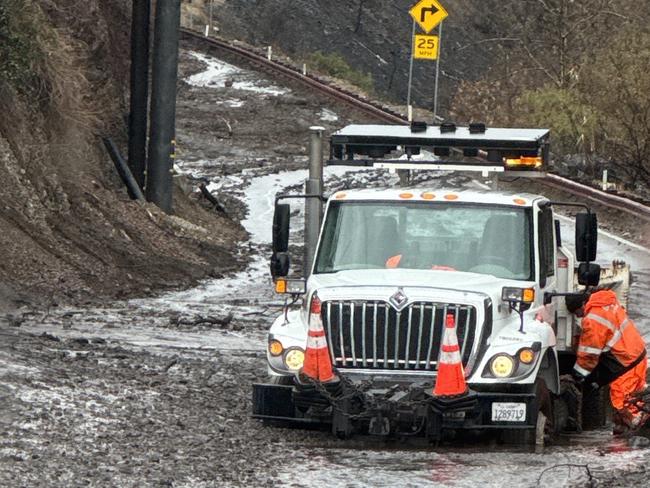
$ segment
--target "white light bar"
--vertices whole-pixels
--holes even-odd
[[[466,171],[479,172],[483,174],[498,173],[530,177],[542,176],[550,158],[549,140],[551,135],[548,129],[507,128],[486,128],[481,124],[473,124],[468,127],[457,127],[452,124],[444,124],[440,126],[427,126],[423,123],[411,126],[391,125],[350,125],[332,134],[331,141],[329,165],[362,166],[394,170],[407,169]],[[418,156],[424,152],[432,153],[432,158],[425,160]]]
[[[377,162],[373,164],[373,168],[393,170],[405,169],[422,170],[451,171],[458,171],[481,172],[485,177],[490,173],[504,173],[505,171],[503,166],[469,165],[438,164],[420,163],[405,162],[403,163],[389,163]]]

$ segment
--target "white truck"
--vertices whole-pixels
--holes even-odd
[[[338,191],[326,199],[322,198],[322,150],[317,127],[312,134],[310,178],[304,195],[277,195],[271,271],[278,291],[294,298],[269,329],[267,354],[269,382],[253,386],[253,416],[261,419],[330,424],[335,435],[423,436],[435,441],[458,431],[498,431],[507,442],[529,443],[566,428],[569,421],[578,429],[597,416],[602,423],[607,397],[601,393],[569,396],[560,378],[573,368],[578,325],[564,305],[564,295],[598,284],[612,287],[626,304],[630,276],[629,267],[620,261],[607,268],[596,265],[597,217],[586,207],[576,217],[575,255],[563,243],[554,209],[557,205],[576,205],[553,202],[543,196],[490,190],[405,188]],[[492,129],[476,124],[469,127],[413,125],[409,126],[351,125],[332,135],[329,163],[382,168],[473,171],[530,177],[542,175],[549,158],[549,130],[532,129]],[[469,393],[451,398],[433,396],[445,318],[453,314]],[[341,381],[331,385],[303,381],[296,374],[302,365],[310,317],[314,304],[318,302],[332,364]],[[307,198],[305,279],[288,278],[289,207],[286,198]]]

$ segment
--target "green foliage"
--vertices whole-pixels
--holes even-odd
[[[584,92],[599,115],[599,129],[598,152],[611,161],[613,165],[631,181],[641,181],[650,186],[650,77],[648,70],[650,63],[650,31],[638,29],[630,29],[612,39],[587,65],[579,88]]]
[[[36,66],[44,59],[44,53],[41,47],[37,21],[40,11],[30,0],[3,0],[0,4],[0,80],[8,83],[24,94],[35,88],[38,76]]]
[[[549,127],[552,131],[554,152],[563,154],[582,153],[588,152],[593,145],[593,137],[597,124],[596,114],[592,107],[582,102],[582,94],[576,89],[560,89],[553,86],[548,86],[541,89],[526,91],[517,99],[519,123],[536,127]]]
[[[372,76],[353,69],[345,60],[342,56],[336,53],[325,54],[319,51],[308,56],[307,63],[311,68],[328,75],[337,78],[347,81],[360,88],[366,92],[371,93],[374,87]]]

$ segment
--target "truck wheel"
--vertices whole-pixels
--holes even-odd
[[[559,396],[552,395],[553,407],[553,433],[558,434],[566,430],[569,423],[570,417],[570,408],[565,399]]]
[[[610,412],[609,387],[603,387],[596,390],[584,391],[582,401],[582,426],[584,430],[591,430],[601,428],[606,425]]]
[[[501,436],[501,441],[506,444],[527,445],[544,445],[551,440],[555,433],[555,420],[552,396],[546,385],[544,379],[538,378],[535,383],[535,399],[531,406],[533,410],[531,419],[536,426],[534,429],[503,429]]]

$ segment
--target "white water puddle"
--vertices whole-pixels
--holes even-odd
[[[258,79],[256,74],[242,69],[207,55],[193,51],[188,54],[207,65],[206,70],[188,77],[185,81],[190,85],[198,87],[221,88],[229,87],[235,90],[240,90],[253,92],[266,95],[275,96],[285,95],[291,93],[291,90],[279,87],[268,82],[263,82]],[[233,106],[242,106],[240,105],[230,105]]]

